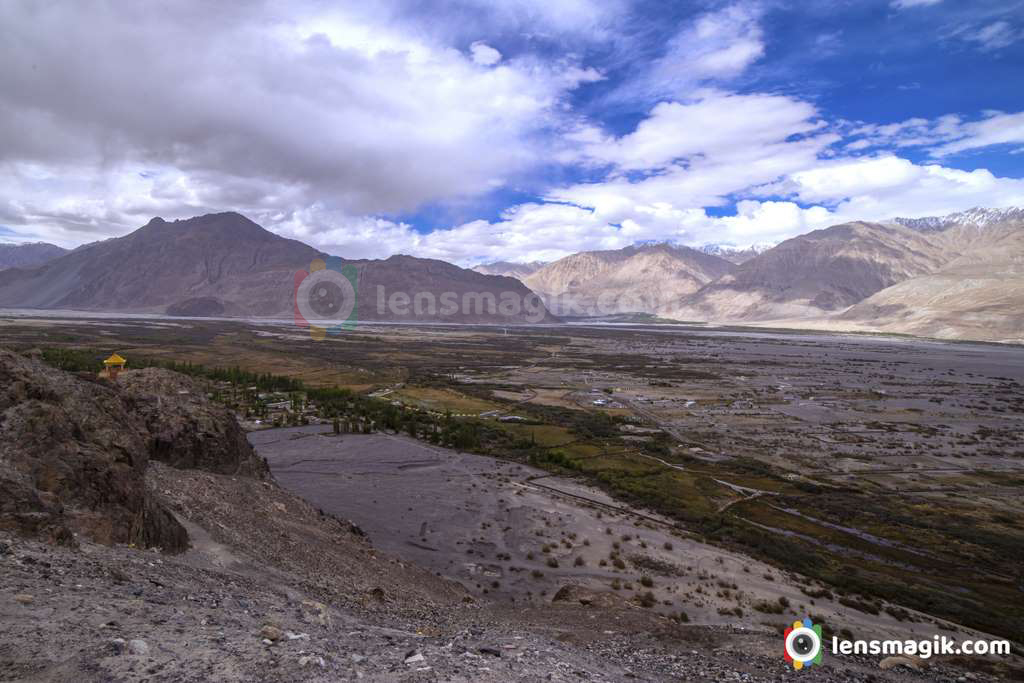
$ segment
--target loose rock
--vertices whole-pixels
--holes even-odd
[[[281,639],[284,635],[283,631],[275,625],[267,624],[262,627],[260,633],[261,637],[270,641],[275,642]]]

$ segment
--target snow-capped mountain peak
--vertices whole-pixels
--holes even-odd
[[[722,258],[738,265],[772,248],[776,244],[765,242],[761,242],[743,246],[721,243],[709,243],[697,248],[702,252]]]
[[[941,231],[954,226],[972,226],[981,228],[1011,220],[1024,220],[1024,208],[1018,207],[996,208],[986,208],[976,207],[965,211],[953,213],[945,216],[934,216],[915,218],[895,218],[891,222],[922,232],[932,232]]]

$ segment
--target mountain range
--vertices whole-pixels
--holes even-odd
[[[169,222],[157,217],[129,235],[86,245],[33,269],[12,268],[0,272],[0,307],[160,313],[182,315],[292,318],[295,310],[296,272],[310,269],[312,261],[329,256],[299,241],[280,237],[239,214],[228,212]],[[435,321],[440,322],[549,322],[554,320],[536,297],[517,279],[480,274],[442,261],[396,255],[384,260],[339,260],[335,267],[355,272],[357,296],[356,314],[359,320]],[[520,313],[508,308],[508,315],[495,311],[502,295],[513,295],[522,304]],[[442,295],[449,295],[458,305],[446,314]],[[392,305],[392,295],[399,295],[398,305]]]
[[[883,223],[854,222],[818,230],[787,240],[738,266],[735,271],[709,284],[693,294],[657,311],[662,316],[678,319],[720,322],[765,323],[839,330],[879,331],[940,337],[1012,341],[1024,340],[1024,208],[976,209],[944,216],[908,219],[899,218]]]
[[[494,262],[466,269],[441,261],[398,255],[382,260],[336,260],[333,265],[352,272],[358,292],[356,314],[359,320],[437,321],[469,323],[555,322],[557,317],[645,314],[685,321],[903,333],[937,337],[1024,341],[1024,209],[978,209],[942,216],[845,223],[803,234],[775,245],[739,249],[721,244],[696,249],[666,243],[637,245],[618,250],[584,251],[547,263]],[[169,222],[156,218],[127,236],[89,244],[68,252],[52,245],[20,245],[0,252],[16,264],[0,271],[0,307],[138,312],[188,315],[292,318],[294,313],[296,273],[329,256],[303,243],[277,236],[237,213],[228,212]],[[501,313],[485,302],[499,301],[504,293],[536,306]],[[413,297],[419,293],[424,301],[394,309],[392,295]],[[463,305],[446,313],[437,308],[444,293]]]
[[[29,268],[42,265],[68,252],[67,250],[55,245],[42,242],[20,244],[0,243],[0,270],[11,268]]]
[[[696,250],[665,244],[635,246],[613,251],[584,251],[545,265],[500,263],[501,271],[521,279],[558,315],[603,315],[641,312],[683,321],[785,326],[837,330],[894,332],[938,337],[1014,341],[1024,338],[1024,208],[993,209],[977,208],[944,216],[897,218],[879,223],[855,221],[803,234],[773,246],[764,244],[741,248],[724,244],[707,244]]]

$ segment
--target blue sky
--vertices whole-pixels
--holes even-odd
[[[15,1],[0,5],[0,21],[19,30],[0,49],[2,161],[0,223],[19,240],[43,239],[67,246],[127,233],[157,214],[169,219],[222,210],[239,210],[274,231],[349,258],[408,253],[468,264],[493,260],[548,260],[575,251],[665,240],[691,245],[768,243],[847,220],[942,214],[974,206],[1024,205],[1024,0],[810,0],[798,3],[751,0],[704,3],[550,0],[347,3],[259,1],[216,8],[194,0],[124,10],[87,0],[49,5]]]

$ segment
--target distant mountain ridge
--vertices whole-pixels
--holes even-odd
[[[705,253],[717,256],[738,265],[757,256],[776,245],[772,243],[760,243],[751,245],[747,247],[738,247],[734,245],[709,243],[699,247]]]
[[[550,310],[557,315],[605,315],[625,313],[654,313],[664,302],[674,300],[693,292],[709,282],[731,271],[735,266],[724,259],[687,247],[661,243],[652,245],[631,246],[617,250],[580,252],[550,263],[524,279],[525,284],[542,297]]]
[[[27,308],[93,310],[211,316],[293,317],[295,311],[295,272],[309,269],[313,260],[327,258],[325,254],[301,242],[276,235],[239,214],[227,212],[168,222],[158,217],[126,236],[87,244],[38,268],[0,270],[0,306]],[[357,275],[357,318],[364,321],[381,320],[516,323],[555,320],[519,280],[480,274],[440,261],[397,255],[384,260],[341,260],[341,266],[352,266]],[[503,293],[536,305],[531,314],[491,306]],[[460,305],[467,298],[472,305],[446,313],[440,297],[449,293]],[[421,293],[421,302],[391,307],[388,299],[394,294],[412,298]]]
[[[489,263],[476,265],[470,269],[481,274],[511,277],[521,280],[548,264],[542,261],[525,262],[496,261]]]
[[[897,217],[888,222],[924,232],[940,232],[956,226],[972,226],[982,228],[990,225],[1007,221],[1024,221],[1024,208],[1018,207],[999,208],[995,209],[976,207],[968,210],[942,216],[934,216],[914,218],[907,218]]]
[[[858,222],[834,226],[789,239],[738,266],[732,273],[711,283],[692,295],[661,310],[661,315],[689,320],[719,320],[742,321],[815,317],[845,308],[882,289],[910,277],[930,272],[942,264],[941,258],[922,235],[906,228]]]
[[[640,313],[678,320],[900,332],[941,337],[1024,341],[1024,208],[977,208],[944,216],[897,218],[880,223],[856,221],[809,232],[768,248],[756,244],[747,251],[725,244],[709,244],[697,249],[666,243],[639,244],[616,250],[578,252],[548,264],[497,262],[467,270],[442,261],[398,255],[382,260],[340,260],[355,271],[359,290],[357,319],[485,323],[554,322],[554,316],[601,316]],[[294,275],[326,255],[307,245],[275,235],[236,213],[223,213],[170,222],[157,218],[129,235],[84,245],[40,265],[0,270],[0,306],[159,313],[178,315],[290,317],[294,314]],[[495,299],[507,292],[523,301],[537,300],[541,318],[527,320],[522,310],[509,317],[479,308],[441,315],[407,306],[399,315],[382,304],[394,293],[439,299],[441,294]]]
[[[29,268],[42,265],[68,252],[59,246],[43,242],[34,242],[32,243],[0,243],[0,270],[11,268]]]
[[[974,209],[945,216],[895,219],[883,223],[853,222],[818,230],[789,239],[738,266],[735,271],[657,311],[661,316],[683,320],[752,323],[770,322],[794,327],[805,326],[832,329],[866,329],[942,337],[1024,341],[1024,208]]]

